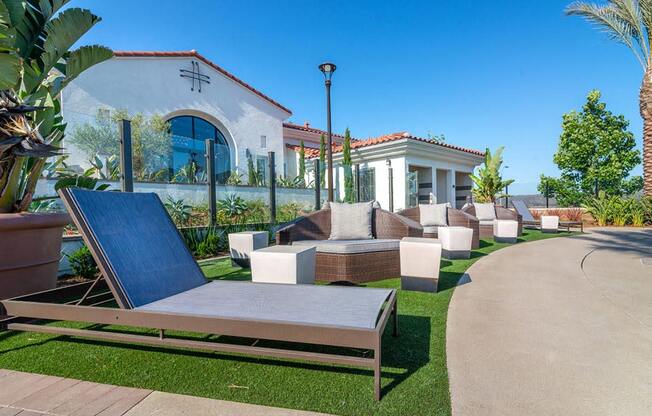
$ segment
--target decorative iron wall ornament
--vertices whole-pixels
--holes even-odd
[[[198,92],[201,93],[202,89],[202,83],[210,84],[210,76],[200,73],[200,68],[198,62],[193,60],[191,63],[192,67],[191,70],[184,69],[180,69],[180,76],[182,77],[191,79],[192,82],[191,91],[194,91],[196,84],[198,87]]]

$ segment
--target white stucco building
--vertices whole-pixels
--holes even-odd
[[[277,174],[293,178],[297,173],[299,144],[303,141],[309,157],[317,157],[320,137],[324,132],[307,124],[300,125],[287,122],[292,113],[289,109],[194,51],[177,52],[115,52],[114,58],[90,68],[65,88],[62,94],[63,113],[70,132],[85,123],[92,123],[99,113],[125,109],[130,114],[159,115],[169,122],[172,130],[172,154],[166,166],[171,174],[192,162],[204,168],[204,140],[210,138],[215,140],[218,181],[224,181],[234,169],[246,175],[248,157],[252,159],[259,170],[266,171],[269,151],[275,152]],[[429,200],[431,191],[439,202],[448,201],[461,206],[470,189],[468,175],[483,159],[481,152],[413,137],[406,133],[398,133],[373,139],[353,141],[352,162],[360,165],[364,199],[376,199],[385,207],[389,207],[388,176],[388,160],[393,168],[395,209]],[[64,146],[69,156],[68,163],[73,166],[89,167],[89,156],[64,139]],[[334,164],[340,166],[342,136],[333,135],[335,145]],[[343,173],[338,167],[336,187],[343,198]],[[306,162],[309,171],[313,164]]]

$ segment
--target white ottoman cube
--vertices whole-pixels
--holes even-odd
[[[557,216],[541,216],[541,228],[542,232],[556,233],[558,231],[559,225],[559,217]]]
[[[256,250],[264,248],[268,246],[268,232],[264,231],[244,231],[246,232],[231,233],[228,235],[230,254],[232,265],[236,265],[242,267],[249,267],[250,263],[249,259],[250,253]]]
[[[494,239],[496,242],[507,243],[516,243],[518,234],[518,222],[513,220],[494,220],[493,225],[493,229]]]
[[[254,251],[250,254],[252,281],[266,283],[305,284],[313,284],[315,279],[315,262],[316,248],[308,246],[277,245]]]
[[[442,256],[447,259],[466,259],[470,258],[470,254],[472,247],[473,230],[469,228],[456,226],[449,227],[438,227],[438,239],[442,245]]]
[[[441,243],[437,240],[429,238],[406,237],[401,240],[400,247],[401,289],[406,290],[433,292],[437,291],[442,248]]]

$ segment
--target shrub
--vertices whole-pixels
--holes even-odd
[[[242,174],[240,174],[237,170],[233,170],[235,171],[232,171],[229,177],[226,182],[227,185],[230,185],[237,186],[242,184]]]
[[[100,272],[90,251],[86,246],[83,246],[78,249],[66,255],[74,274],[87,279],[92,279]]]
[[[251,200],[246,202],[246,207],[247,205],[244,221],[242,222],[249,223],[261,223],[269,221],[269,208],[265,201],[261,199],[257,199],[255,200]]]
[[[209,227],[205,228],[199,227],[180,229],[182,237],[194,257],[201,258],[211,257],[227,250],[228,244],[225,231],[223,229],[216,227]]]
[[[585,211],[581,208],[576,207],[574,208],[570,208],[563,210],[563,216],[566,220],[571,221],[576,221],[578,222],[583,220],[584,212]]]
[[[612,223],[616,226],[623,226],[627,224],[629,220],[630,216],[630,212],[632,204],[630,199],[624,199],[613,197],[608,200],[608,204],[609,216]]]
[[[629,199],[629,213],[632,226],[641,227],[645,225],[646,221],[646,216],[648,207],[646,201],[643,199],[640,200],[632,198],[633,199]]]
[[[175,224],[179,226],[184,226],[188,225],[192,212],[192,206],[185,204],[183,199],[176,200],[169,196],[167,198],[167,202],[164,204],[170,216]]]
[[[583,208],[592,216],[599,226],[603,226],[607,225],[611,217],[611,206],[610,201],[602,191],[598,197],[589,198],[585,204],[583,204]]]
[[[234,194],[228,194],[226,198],[218,201],[217,204],[218,218],[218,222],[227,224],[230,223],[239,223],[243,221],[247,208],[247,204],[244,199]]]
[[[296,202],[290,202],[285,204],[280,205],[277,210],[277,222],[288,222],[293,220],[303,214],[303,206]]]

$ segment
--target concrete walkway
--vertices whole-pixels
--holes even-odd
[[[455,290],[450,306],[447,325],[447,354],[453,415],[591,415],[651,415],[652,407],[652,229],[601,229],[580,236],[554,239],[517,245],[494,253],[476,262],[468,271],[467,279]]]
[[[60,416],[163,416],[189,415],[216,416],[320,416],[316,413],[299,411],[172,394],[142,389],[114,386],[70,379],[0,369],[0,416],[37,416],[41,415]]]

